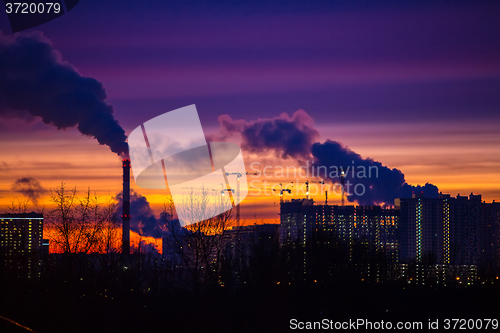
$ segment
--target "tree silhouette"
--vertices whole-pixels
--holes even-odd
[[[194,220],[200,221],[181,228],[181,223],[175,214],[173,202],[171,198],[165,203],[161,216],[163,227],[165,232],[163,254],[182,265],[181,269],[188,272],[193,284],[193,290],[198,292],[202,283],[206,285],[216,285],[220,283],[220,275],[224,243],[224,232],[237,224],[232,208],[214,217],[214,212],[221,210],[221,204],[225,210],[230,203],[227,198],[221,199],[216,194],[209,192],[206,188],[201,191],[192,191],[184,198],[182,207],[184,216],[188,216]]]

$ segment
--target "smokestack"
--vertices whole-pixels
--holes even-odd
[[[123,195],[123,201],[122,224],[122,254],[128,256],[130,253],[130,221],[131,217],[130,212],[130,159],[123,159]]]

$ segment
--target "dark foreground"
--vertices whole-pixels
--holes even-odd
[[[316,285],[300,288],[278,285],[267,288],[244,288],[238,291],[221,288],[196,293],[188,292],[180,293],[170,289],[157,294],[143,290],[117,290],[82,294],[78,287],[61,285],[45,288],[33,283],[2,284],[0,300],[0,315],[16,321],[38,332],[253,332],[282,332],[290,330],[290,320],[294,318],[300,321],[320,321],[325,318],[336,321],[363,319],[375,321],[422,321],[426,326],[429,320],[452,318],[478,319],[493,318],[500,319],[500,294],[498,286],[451,289],[433,289],[424,287],[376,284],[342,285]],[[0,319],[0,332],[28,332]]]

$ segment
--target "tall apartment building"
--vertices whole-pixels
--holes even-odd
[[[496,253],[498,248],[498,204],[487,204],[481,201],[481,195],[460,196],[454,197],[440,194],[438,198],[430,199],[418,194],[409,199],[396,199],[395,204],[400,211],[400,225],[399,229],[400,241],[400,262],[407,262],[414,261],[432,264],[465,265],[478,265],[482,261]]]
[[[6,273],[19,278],[25,277],[31,278],[39,272],[40,258],[43,246],[43,215],[34,213],[27,213],[23,214],[0,214],[0,262]]]
[[[482,250],[483,245],[481,241],[481,237],[484,223],[484,215],[483,204],[481,200],[481,195],[474,195],[471,193],[469,197],[458,195],[456,198],[444,199],[450,202],[450,262],[456,265],[478,265],[482,254]]]
[[[237,226],[225,231],[223,235],[224,254],[233,264],[233,272],[234,276],[245,281],[245,275],[243,272],[251,265],[251,258],[261,260],[259,266],[265,267],[266,263],[261,261],[268,259],[274,255],[279,251],[278,244],[278,234],[279,224],[256,224],[252,225]]]
[[[399,216],[399,211],[393,208],[386,208],[378,206],[348,206],[326,205],[314,205],[313,200],[299,199],[281,203],[280,244],[292,243],[305,245],[309,242],[319,239],[337,239],[348,244],[354,242],[367,245],[377,250],[384,249],[390,261],[396,263],[398,256],[398,236],[397,231]]]
[[[395,204],[400,211],[399,239],[400,241],[400,261],[403,263],[413,260],[417,262],[428,261],[435,263],[450,263],[450,206],[449,199],[434,199],[424,198],[423,195],[414,195],[412,199],[396,199]]]
[[[254,248],[262,243],[270,243],[276,241],[278,236],[278,232],[279,224],[253,224],[255,225],[236,226],[228,230],[224,230],[224,243],[228,250],[234,255],[239,255],[244,257],[248,257],[251,255]]]
[[[496,276],[498,276],[497,272],[500,270],[500,203],[494,201],[491,203],[483,203],[483,210],[484,222],[481,229],[481,242],[483,246],[481,250],[481,256],[480,265]]]
[[[461,196],[453,197],[441,194],[436,198],[427,198],[420,194],[416,194],[411,198],[395,199],[395,208],[386,208],[378,206],[353,206],[315,205],[313,200],[299,199],[281,203],[280,244],[304,247],[304,264],[306,260],[306,251],[309,245],[324,241],[338,241],[345,244],[365,247],[364,255],[377,255],[380,260],[380,254],[384,254],[387,263],[400,263],[401,277],[406,278],[406,271],[417,279],[417,283],[428,281],[443,281],[461,276],[468,280],[475,280],[479,270],[493,274],[500,268],[500,203],[484,203],[479,195]]]
[[[304,246],[310,241],[312,241],[312,233],[315,228],[318,216],[318,212],[321,212],[320,219],[325,218],[325,214],[329,214],[318,209],[319,206],[314,205],[313,199],[293,199],[290,201],[281,203],[280,214],[280,244],[285,244],[298,243]]]

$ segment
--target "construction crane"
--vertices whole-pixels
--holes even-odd
[[[304,181],[300,181],[294,183],[306,184],[306,196],[308,200],[309,198],[309,184],[315,183],[318,184],[325,184],[323,180],[317,181],[310,180],[306,180]],[[253,172],[247,172],[246,174],[254,175],[271,174],[276,174],[272,171],[266,171],[261,173]],[[282,183],[280,183],[281,188],[280,191],[280,201],[281,203],[283,199],[282,195],[283,195]],[[293,184],[294,182],[295,181],[291,181],[285,180],[284,184],[285,183],[289,183]],[[287,190],[286,192],[292,193],[291,192]]]
[[[344,206],[345,200],[345,178],[347,174],[348,171],[349,173],[349,167],[346,168],[347,172],[346,170],[345,172],[343,167],[341,167],[341,174],[340,178],[341,184],[341,205]],[[352,166],[353,176],[354,174],[354,172],[358,170],[363,170],[364,167],[362,166],[358,166],[356,167]]]
[[[238,226],[240,222],[240,178],[242,177],[242,173],[238,172],[233,172],[235,173],[225,173],[226,176],[232,176],[230,175],[236,176],[237,180],[236,187],[236,204],[237,202],[236,209],[236,221]],[[249,172],[245,173],[248,174],[249,174]]]
[[[287,193],[291,194],[291,189],[283,189],[283,187],[282,183],[279,183],[280,187],[279,193],[280,197],[280,204],[283,203],[283,196],[284,192],[289,192]],[[277,189],[273,189],[273,191],[278,191]]]
[[[348,172],[353,171],[353,173],[364,168],[363,166],[356,166],[352,165],[354,166],[340,167],[341,173],[340,177],[341,189],[341,205],[344,206],[345,204],[345,179]],[[306,198],[309,199],[309,184],[315,183],[318,184],[325,184],[324,180],[316,181],[307,180],[303,181],[295,182],[298,183],[306,184]],[[259,173],[257,172],[248,172],[245,174],[250,175],[275,174],[273,171],[263,171]],[[283,200],[283,195],[285,190],[280,189],[280,202],[284,201]],[[325,204],[329,203],[328,202],[328,194],[325,190]],[[285,183],[294,183],[294,181],[290,181],[286,180]],[[291,193],[287,189],[286,193],[287,192]],[[276,192],[277,190],[272,189]],[[282,186],[282,183],[279,184]]]
[[[229,197],[227,200],[229,200],[229,205],[230,203],[233,207],[234,206],[233,199],[231,195],[231,193],[234,193],[234,189],[228,188],[224,188],[224,184],[220,184],[222,188],[221,190],[216,189],[212,189],[212,191],[217,192],[215,193],[220,192],[221,196],[220,197],[220,204],[224,206],[228,203],[225,198],[225,193],[227,192],[229,193]]]
[[[309,184],[315,183],[318,184],[324,184],[324,182],[323,180],[319,181],[313,181],[307,180],[303,182],[300,181],[296,183],[302,183],[306,184],[306,197],[309,201]],[[291,183],[293,183],[292,181]]]
[[[225,194],[225,192],[234,193],[234,189],[228,188],[224,188],[224,183],[220,183],[221,187],[221,191],[220,192],[223,197]],[[212,191],[216,191],[216,192],[219,190],[213,189],[212,190]]]
[[[234,193],[234,189],[223,189],[219,190],[215,189],[210,189],[215,192],[221,191],[220,192],[223,197],[225,194],[225,192],[230,192]],[[193,187],[182,187],[182,189],[193,189]]]
[[[285,182],[285,184],[291,184],[295,183],[300,184],[305,184],[306,186],[306,196],[308,200],[309,198],[309,184],[315,183],[318,184],[324,184],[324,182],[323,180],[319,181],[315,181],[308,180],[304,181],[300,181],[296,182],[293,181]],[[291,190],[289,189],[283,189],[283,183],[279,183],[280,187],[280,201],[282,204],[283,200],[283,196],[284,192],[289,192],[287,193],[291,194]],[[273,189],[273,191],[278,191],[277,189]]]
[[[224,189],[219,192],[222,194],[220,195],[225,196],[225,192],[228,191],[226,192],[230,192],[234,193],[234,190],[232,189]],[[219,191],[217,190],[211,189],[214,191]]]
[[[241,208],[240,205],[240,178],[241,178],[243,174],[239,172],[233,172],[231,173],[225,172],[225,176],[236,176],[237,180],[236,187],[236,203],[238,203],[236,206],[236,217],[237,225],[239,225],[240,221]],[[255,172],[245,172],[246,175],[259,175],[259,173]]]

